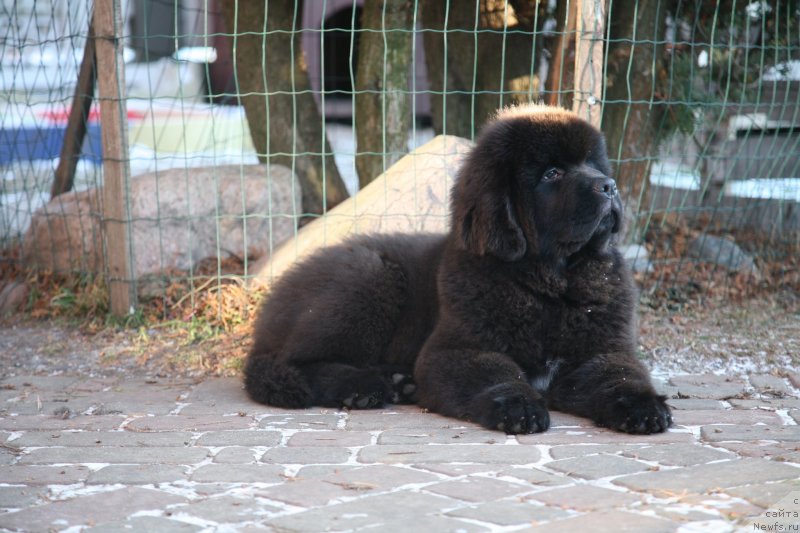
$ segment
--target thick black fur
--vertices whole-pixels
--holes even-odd
[[[535,433],[549,428],[548,407],[590,418],[597,424],[630,433],[664,432],[672,423],[669,408],[652,387],[647,370],[636,358],[636,291],[627,267],[612,242],[621,220],[621,209],[601,133],[570,112],[541,105],[507,109],[486,126],[460,171],[451,200],[452,229],[445,235],[406,235],[362,237],[319,251],[280,279],[263,305],[255,329],[255,342],[244,369],[246,390],[255,401],[282,407],[301,408],[315,405],[371,409],[392,402],[416,402],[430,410],[510,433]]]

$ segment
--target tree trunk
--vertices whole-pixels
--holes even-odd
[[[540,89],[536,66],[542,45],[539,31],[534,31],[534,19],[540,30],[546,17],[541,14],[537,17],[531,18],[536,9],[534,0],[513,2],[516,7],[501,0],[476,0],[470,3],[445,2],[428,0],[423,4],[422,21],[426,31],[424,38],[428,84],[431,92],[431,110],[434,131],[473,139],[481,125],[503,106],[519,102],[537,101]]]
[[[650,168],[661,138],[661,128],[664,111],[663,106],[657,105],[657,90],[665,76],[663,60],[663,47],[657,42],[663,42],[666,10],[663,2],[656,0],[622,0],[609,5],[610,9],[608,35],[610,43],[607,54],[607,74],[602,123],[602,128],[606,136],[610,158],[616,162],[616,180],[626,206],[626,213],[634,218],[633,228],[629,223],[628,234],[636,238],[637,228],[636,221],[641,207],[646,205]]]
[[[572,105],[574,81],[574,63],[577,8],[578,0],[559,1],[556,10],[557,35],[551,49],[548,72],[546,83],[546,104],[571,109]]]
[[[238,93],[245,110],[253,143],[261,162],[288,166],[294,170],[301,184],[303,208],[306,213],[321,214],[347,198],[348,194],[334,162],[330,146],[322,131],[322,120],[312,94],[302,50],[299,30],[302,17],[302,1],[281,0],[277,1],[221,1],[229,33],[233,33],[234,65]]]
[[[364,6],[361,28],[368,31],[362,34],[359,44],[355,105],[355,121],[357,137],[356,167],[359,175],[359,183],[362,188],[383,172],[407,152],[408,135],[413,119],[411,112],[411,96],[408,92],[409,86],[409,72],[412,56],[413,29],[415,4],[409,0],[367,0]]]

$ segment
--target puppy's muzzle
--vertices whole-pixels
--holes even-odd
[[[616,183],[613,179],[609,178],[599,178],[594,182],[592,187],[595,192],[602,195],[606,196],[608,198],[612,199],[617,196],[618,192]]]

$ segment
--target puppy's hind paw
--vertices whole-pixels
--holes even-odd
[[[391,398],[391,391],[383,378],[376,371],[369,369],[361,369],[353,371],[341,381],[331,395],[331,400],[324,404],[351,409],[370,409],[383,407]]]
[[[649,434],[665,432],[672,424],[672,418],[670,410],[666,403],[666,397],[653,395],[639,395],[623,396],[617,399],[612,412],[612,419],[605,426],[624,432],[634,434]]]
[[[354,409],[368,409],[382,407],[384,403],[383,393],[378,392],[364,394],[354,393],[344,398],[342,402],[343,407]]]
[[[401,366],[393,365],[386,365],[379,368],[387,385],[391,391],[390,401],[395,404],[411,404],[416,403],[417,386],[410,369]]]
[[[394,404],[409,404],[414,403],[414,398],[417,388],[412,375],[397,372],[391,375],[392,400]]]

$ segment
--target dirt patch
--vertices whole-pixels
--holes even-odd
[[[640,355],[657,374],[694,373],[743,374],[753,372],[779,373],[796,369],[800,364],[800,299],[788,292],[781,298],[753,298],[736,302],[720,301],[689,305],[673,309],[666,308],[654,309],[643,306],[640,312]]]
[[[135,329],[91,328],[63,321],[8,318],[0,322],[0,362],[4,374],[52,374],[135,375],[201,377],[208,375],[237,375],[250,343],[249,326],[245,324],[234,332],[216,333],[192,322],[159,324]],[[658,374],[699,373],[707,372],[737,374],[752,372],[781,373],[800,366],[800,298],[788,293],[781,298],[755,298],[734,303],[715,302],[654,309],[646,305],[640,306],[640,357]]]

